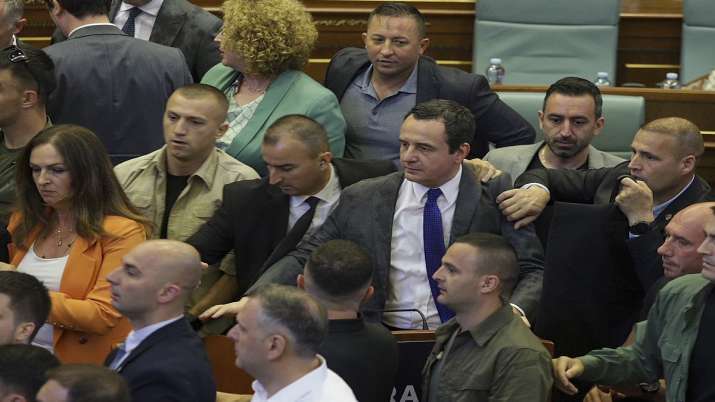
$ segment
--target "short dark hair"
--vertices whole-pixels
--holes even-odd
[[[417,8],[409,4],[400,2],[388,2],[380,5],[370,12],[367,23],[369,25],[373,18],[377,16],[384,17],[410,17],[414,19],[417,24],[418,32],[421,38],[426,37],[426,19]]]
[[[259,318],[261,327],[269,328],[277,324],[287,329],[295,344],[294,349],[299,356],[309,357],[316,354],[320,345],[327,334],[328,328],[327,311],[316,300],[304,291],[295,287],[273,284],[260,286],[246,293],[246,297],[258,299],[263,312]]]
[[[353,242],[346,240],[330,240],[319,247],[311,254],[305,268],[309,273],[321,296],[325,296],[333,300],[339,301],[359,290],[368,286],[372,279],[373,267],[370,257],[364,249]]]
[[[46,105],[48,97],[56,87],[56,81],[53,61],[44,51],[30,47],[23,47],[11,46],[0,51],[0,70],[9,70],[15,80],[23,90],[33,90],[37,92],[39,100],[42,105]],[[15,59],[19,51],[26,57],[13,62],[10,58]]]
[[[57,0],[58,4],[69,13],[76,18],[80,18],[103,15],[107,16],[110,2],[103,0]],[[51,0],[45,0],[48,9],[51,10],[55,7]]]
[[[437,99],[433,99],[428,101],[418,104],[411,109],[405,117],[405,119],[411,116],[417,120],[436,120],[440,121],[444,124],[446,133],[446,141],[449,147],[450,154],[456,152],[462,143],[471,143],[474,137],[475,126],[474,117],[469,109],[452,100]]]
[[[263,144],[268,145],[274,145],[283,137],[289,135],[305,145],[311,156],[317,157],[320,153],[329,151],[329,145],[327,133],[324,127],[315,120],[305,115],[293,114],[280,117],[267,129],[263,139]]]
[[[516,253],[512,245],[501,236],[488,233],[471,233],[457,238],[455,243],[459,243],[466,244],[478,249],[477,258],[477,272],[480,274],[492,274],[498,276],[502,284],[501,295],[502,299],[507,300],[512,293],[518,280],[519,274],[519,267]]]
[[[555,93],[573,97],[577,96],[590,95],[594,101],[595,106],[594,113],[596,120],[602,116],[602,97],[601,92],[597,86],[590,81],[579,77],[565,77],[550,85],[546,92],[542,106],[542,111],[545,111],[548,98]]]
[[[212,98],[215,102],[225,121],[225,119],[229,106],[229,104],[226,95],[214,87],[206,84],[194,83],[176,89],[173,94],[179,94],[188,99]]]
[[[15,271],[0,271],[0,294],[6,295],[9,299],[9,306],[13,313],[14,317],[15,325],[25,322],[31,322],[35,324],[35,328],[30,338],[31,341],[42,326],[47,320],[51,307],[51,300],[47,289],[37,278],[32,275]]]
[[[16,344],[0,345],[0,387],[4,387],[8,393],[17,393],[23,396],[30,402],[35,402],[37,393],[47,379],[47,371],[60,365],[59,361],[52,353],[45,349],[34,345]]]
[[[53,369],[48,372],[48,380],[54,380],[68,391],[67,402],[131,402],[129,390],[126,382],[124,378],[113,370],[100,366],[88,364],[68,364]]]

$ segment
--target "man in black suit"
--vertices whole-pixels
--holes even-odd
[[[470,109],[474,116],[476,124],[469,157],[483,157],[488,150],[488,141],[499,147],[532,143],[535,137],[535,130],[521,116],[501,101],[490,89],[485,77],[456,69],[438,66],[434,60],[423,55],[429,45],[424,17],[415,7],[404,3],[384,3],[371,12],[368,18],[367,32],[362,34],[366,49],[350,48],[342,49],[332,59],[326,75],[325,86],[335,93],[340,102],[348,127],[345,152],[347,157],[398,160],[399,148],[398,136],[401,118],[416,104],[435,98],[453,100]]]
[[[128,382],[133,402],[177,401],[192,402],[215,402],[216,390],[211,369],[201,340],[183,316],[184,306],[194,288],[198,287],[202,267],[198,253],[190,245],[172,240],[150,240],[136,247],[123,257],[122,265],[107,276],[112,288],[112,305],[130,320],[133,328],[124,343],[120,344],[106,359],[105,365],[119,372]]]
[[[215,296],[213,305],[232,302],[250,287],[263,272],[262,267],[270,265],[295,248],[303,239],[317,230],[337,204],[342,189],[361,180],[394,172],[392,163],[385,161],[358,161],[333,158],[329,152],[327,134],[321,125],[309,117],[298,115],[288,115],[277,120],[267,131],[263,141],[262,154],[268,169],[269,176],[259,180],[246,180],[225,185],[222,204],[209,221],[186,241],[200,252],[203,261],[210,265],[218,262],[231,250],[235,250],[236,275],[237,281],[227,275],[220,279],[208,294]]]

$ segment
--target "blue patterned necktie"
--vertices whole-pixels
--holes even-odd
[[[437,302],[437,298],[439,295],[439,289],[436,281],[432,278],[434,273],[438,270],[441,265],[441,260],[445,253],[445,248],[441,212],[436,201],[443,192],[438,188],[432,188],[427,193],[427,200],[425,204],[423,215],[423,232],[424,252],[426,269],[431,291],[441,322],[445,322],[454,316],[454,312],[445,306]]]
[[[129,16],[126,22],[121,30],[129,36],[134,37],[135,31],[135,20],[138,15],[142,13],[141,9],[137,7],[132,7],[134,8],[129,9]]]

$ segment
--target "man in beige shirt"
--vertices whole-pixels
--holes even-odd
[[[215,141],[223,135],[227,128],[226,117],[228,106],[225,96],[213,87],[201,84],[193,84],[176,90],[168,100],[163,119],[164,134],[166,145],[157,151],[122,163],[114,168],[119,180],[133,204],[137,206],[154,225],[153,238],[163,238],[184,241],[213,215],[215,209],[221,204],[224,185],[235,181],[259,178],[258,174],[251,168],[236,160],[224,152],[215,148]],[[188,306],[188,315],[193,316],[214,304],[207,295],[208,291],[224,273],[235,277],[235,270],[231,255],[218,266],[212,266],[205,271],[200,285],[193,294]],[[204,328],[203,333],[220,333],[231,324],[218,321]]]

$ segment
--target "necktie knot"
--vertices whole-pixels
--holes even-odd
[[[440,188],[432,188],[428,190],[427,195],[427,201],[429,202],[433,202],[437,200],[440,195],[442,195],[442,192]]]
[[[131,7],[133,8],[129,9],[129,17],[132,18],[136,18],[140,13],[141,15],[142,11],[140,8],[136,7]]]
[[[313,196],[309,196],[304,202],[308,204],[311,209],[315,209],[316,206],[320,200],[319,198]]]

